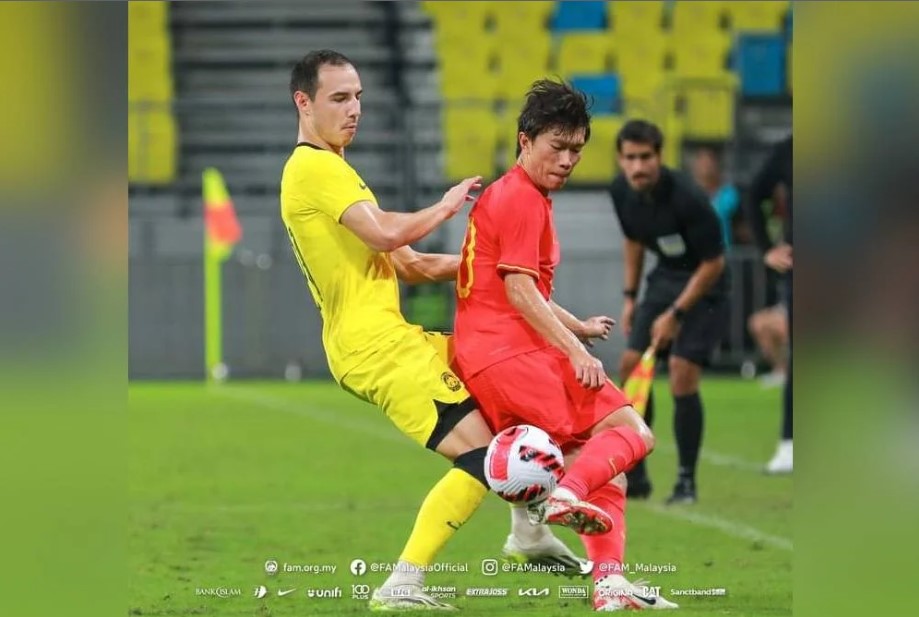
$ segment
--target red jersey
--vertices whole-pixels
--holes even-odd
[[[504,275],[510,272],[521,272],[532,276],[540,293],[548,300],[551,294],[553,274],[560,258],[560,250],[553,222],[551,200],[536,187],[522,167],[515,165],[511,170],[485,189],[470,212],[456,285],[457,304],[454,337],[457,367],[464,380],[496,363],[521,354],[548,347],[549,343],[528,324],[521,313],[508,301],[504,286]]]

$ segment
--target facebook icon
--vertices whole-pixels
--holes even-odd
[[[350,571],[353,575],[357,576],[361,576],[365,574],[367,570],[366,562],[363,560],[358,558],[353,560],[350,564]]]

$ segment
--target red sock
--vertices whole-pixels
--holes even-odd
[[[613,518],[614,526],[612,532],[602,535],[580,536],[587,553],[588,559],[594,562],[593,577],[595,582],[605,576],[622,573],[626,536],[625,508],[626,502],[625,492],[616,484],[609,483],[592,492],[588,497],[586,501],[606,511]]]
[[[569,490],[582,500],[590,493],[608,483],[613,477],[628,470],[647,454],[647,447],[638,433],[629,426],[620,426],[610,429],[604,430],[591,437],[581,449],[579,456],[572,465],[559,485]]]

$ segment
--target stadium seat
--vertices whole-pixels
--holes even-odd
[[[608,73],[599,75],[575,75],[570,77],[572,85],[586,94],[592,102],[591,112],[594,116],[620,114],[622,109],[620,78],[616,73]]]
[[[515,41],[527,38],[535,32],[546,32],[549,26],[549,22],[555,3],[550,1],[527,1],[525,2],[488,2],[490,14],[494,24],[494,34],[500,38],[511,41]]]
[[[169,33],[169,6],[167,2],[144,2],[131,2],[128,7],[129,48],[128,53],[129,149],[129,180],[136,183],[163,184],[174,180],[176,173],[177,128],[171,105],[174,94],[173,90],[171,45]]]
[[[478,45],[468,46],[458,40],[438,40],[436,45],[439,61],[439,75],[441,95],[448,100],[493,100],[498,95],[497,80],[493,68],[495,61],[495,52],[491,44],[493,39],[482,36]]]
[[[623,92],[626,98],[647,98],[653,95],[664,75],[670,52],[670,44],[669,39],[664,33],[627,41],[614,38],[615,44],[613,53],[615,60],[616,72],[621,76]]]
[[[550,76],[550,69],[549,65],[551,49],[551,40],[547,33],[543,36],[531,36],[526,45],[509,44],[502,40],[498,53],[497,87],[499,96],[504,99],[513,100],[521,99],[534,81]]]
[[[731,138],[733,134],[734,122],[734,90],[731,86],[719,87],[710,87],[703,85],[687,87],[683,92],[684,100],[683,134],[685,138],[690,139],[708,141],[723,141]]]
[[[616,38],[634,39],[646,35],[652,35],[662,30],[663,26],[665,3],[660,0],[614,0],[608,3],[608,22]]]
[[[423,1],[421,5],[423,10],[430,16],[438,28],[449,28],[452,24],[466,29],[467,34],[470,30],[476,32],[484,28],[489,17],[489,2]]]
[[[566,78],[574,74],[589,73],[604,73],[610,70],[611,66],[610,58],[611,44],[609,36],[602,32],[576,32],[562,35],[559,40],[559,44],[556,68],[561,75]]]
[[[128,161],[130,181],[147,184],[164,184],[172,181],[176,174],[176,153],[177,145],[175,120],[168,106],[143,112],[135,110],[129,113],[129,134],[128,138],[129,154]]]
[[[789,3],[785,1],[748,1],[744,2],[727,2],[726,7],[730,19],[731,29],[735,32],[749,31],[776,32],[781,30],[783,26],[783,19],[789,8]]]
[[[688,78],[720,78],[728,69],[728,58],[730,50],[730,39],[719,31],[703,37],[698,37],[694,39],[676,39],[673,44],[674,74],[679,77]]]
[[[711,0],[675,1],[672,6],[671,23],[671,31],[674,38],[679,41],[690,40],[695,40],[721,31],[721,25],[725,10],[725,2]]]
[[[606,25],[606,2],[598,1],[561,1],[555,3],[555,11],[551,23],[553,31],[558,32],[584,30],[603,30]]]
[[[582,157],[571,177],[571,184],[606,184],[611,182],[617,170],[615,140],[624,120],[621,116],[607,116],[593,119],[591,123],[591,136],[589,141],[582,151]]]
[[[742,93],[747,96],[775,96],[785,93],[785,83],[786,63],[785,58],[786,42],[781,34],[747,34],[738,36],[736,50],[736,68],[740,78]]]
[[[448,179],[455,180],[474,175],[481,175],[487,178],[493,177],[498,131],[496,117],[492,108],[486,105],[474,106],[450,105],[443,110],[444,144],[444,172]]]

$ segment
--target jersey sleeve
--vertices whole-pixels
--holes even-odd
[[[355,171],[340,157],[332,153],[323,153],[298,164],[295,174],[294,190],[301,197],[303,205],[327,215],[338,223],[346,209],[355,203],[364,200],[374,202],[372,195]]]
[[[501,276],[509,272],[520,272],[528,274],[538,281],[539,277],[539,252],[542,234],[546,223],[546,211],[536,200],[539,196],[529,196],[525,190],[518,190],[507,196],[507,200],[501,204],[499,216],[495,217],[497,229],[498,249],[497,269]]]
[[[685,235],[687,243],[700,260],[709,260],[721,256],[724,252],[724,242],[720,224],[717,213],[707,197],[700,192],[693,191],[685,205],[684,217]]]

